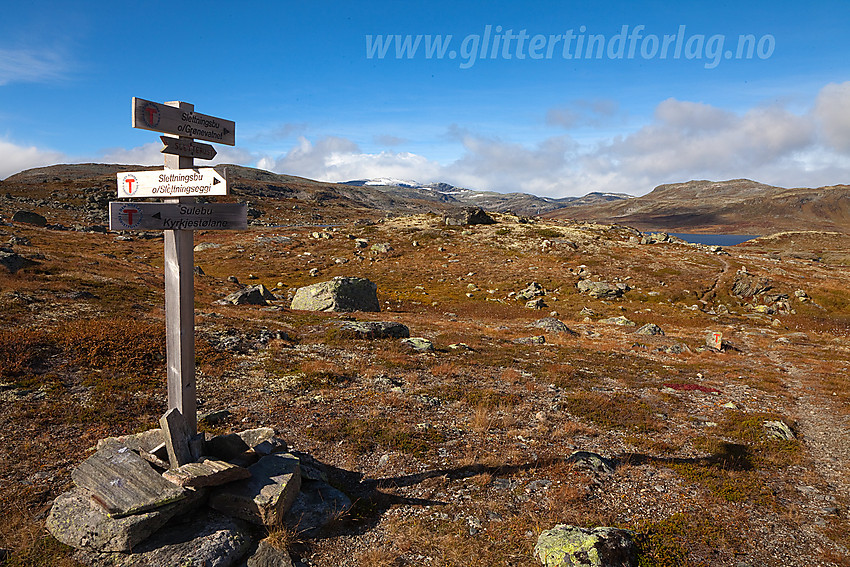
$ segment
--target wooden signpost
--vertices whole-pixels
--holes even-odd
[[[183,102],[158,103],[133,97],[132,102],[132,127],[174,135],[178,138],[163,136],[164,171],[125,172],[117,174],[118,198],[163,197],[166,203],[110,202],[110,228],[114,230],[164,230],[164,253],[168,404],[169,410],[177,409],[185,421],[190,437],[197,433],[197,399],[195,382],[193,229],[243,229],[247,227],[247,206],[237,204],[197,204],[194,195],[228,195],[226,179],[211,168],[194,169],[194,158],[211,159],[217,154],[212,146],[195,142],[195,138],[235,146],[235,122],[194,112],[194,105]]]

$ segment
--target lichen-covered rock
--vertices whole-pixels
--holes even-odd
[[[731,293],[740,298],[748,298],[772,289],[772,282],[764,277],[758,277],[750,274],[745,271],[739,271],[736,275],[731,288]]]
[[[268,290],[263,284],[253,286],[248,286],[231,294],[224,298],[221,302],[226,304],[241,305],[247,304],[252,305],[267,305],[268,301],[273,301],[277,299],[275,295]]]
[[[636,332],[637,334],[648,335],[665,335],[664,331],[657,325],[653,323],[648,323],[640,327]]]
[[[339,276],[327,281],[300,288],[296,291],[290,307],[294,310],[337,312],[349,312],[353,311],[380,312],[380,307],[377,297],[377,285],[369,280],[364,278]]]
[[[568,326],[558,319],[554,317],[544,317],[532,323],[531,327],[539,328],[547,332],[554,334],[563,334],[576,335],[577,333],[569,328]]]
[[[593,452],[585,451],[574,451],[565,461],[575,466],[592,472],[609,474],[614,472],[615,466],[614,462]]]
[[[395,322],[381,322],[367,321],[363,322],[353,321],[345,321],[340,324],[340,330],[345,334],[349,334],[354,337],[366,339],[393,338],[406,338],[410,336],[409,328],[401,323]]]
[[[770,437],[781,440],[791,441],[797,439],[792,429],[782,421],[777,420],[775,421],[765,421],[763,426],[767,435]]]
[[[621,297],[624,293],[630,289],[628,285],[624,284],[613,284],[606,282],[595,282],[587,279],[578,281],[577,288],[581,293],[585,293],[594,298],[612,298]]]
[[[430,352],[434,350],[433,344],[430,340],[420,337],[403,338],[400,342],[413,350],[417,352]]]
[[[541,533],[536,544],[534,554],[546,567],[637,567],[637,554],[631,531],[616,528],[600,527],[589,529],[566,525],[558,525]]]
[[[612,317],[599,320],[600,323],[617,325],[624,326],[636,326],[636,323],[630,320],[624,316],[620,316],[616,317]]]
[[[534,298],[542,296],[546,294],[544,287],[537,282],[532,282],[523,290],[517,293],[515,299],[518,301],[528,301]]]

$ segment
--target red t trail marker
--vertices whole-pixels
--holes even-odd
[[[194,168],[194,158],[213,159],[217,151],[209,144],[197,143],[196,139],[235,146],[235,122],[194,112],[194,105],[183,102],[160,103],[132,97],[132,127],[169,134],[161,138],[165,146],[162,151],[165,155],[163,170],[117,173],[118,198],[163,197],[164,203],[110,202],[110,230],[164,230],[164,253],[168,404],[169,410],[177,409],[186,421],[187,436],[195,436],[197,431],[197,400],[195,379],[193,229],[247,229],[247,207],[243,204],[196,204],[194,195],[228,195],[226,178],[211,168]]]

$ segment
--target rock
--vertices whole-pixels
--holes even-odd
[[[705,339],[705,343],[708,348],[719,351],[722,350],[723,342],[723,337],[722,332],[709,331],[706,335]]]
[[[406,338],[410,336],[409,328],[401,323],[395,322],[376,322],[368,321],[364,322],[352,321],[345,321],[340,326],[340,331],[349,334],[349,333],[358,338],[367,339],[392,338]]]
[[[259,305],[267,305],[268,301],[272,301],[277,299],[275,295],[268,290],[264,285],[260,284],[255,286],[248,286],[229,295],[218,302],[223,304],[244,305],[242,304]]]
[[[245,452],[259,446],[264,443],[274,439],[275,432],[273,428],[264,427],[243,431],[243,432],[219,435],[212,438],[205,443],[205,452],[207,455],[214,456],[223,460],[231,460]]]
[[[624,316],[616,316],[618,317],[613,317],[602,319],[598,321],[600,323],[617,325],[624,326],[636,326],[636,323],[628,319]]]
[[[754,276],[744,271],[739,271],[736,275],[731,288],[731,293],[740,298],[748,298],[772,289],[772,283],[767,278]]]
[[[387,253],[395,249],[389,244],[387,243],[376,243],[371,246],[371,251],[378,253]]]
[[[138,451],[142,450],[153,453],[160,446],[164,443],[164,438],[161,429],[155,428],[136,434],[101,439],[97,442],[96,449],[99,449],[109,442],[116,441],[131,449]]]
[[[796,436],[790,427],[782,421],[765,421],[763,426],[767,435],[776,439],[790,441],[795,440]]]
[[[565,334],[576,335],[577,333],[569,328],[567,325],[553,316],[542,318],[532,323],[532,327],[543,329],[543,330],[553,334]]]
[[[587,451],[574,451],[565,461],[572,464],[577,467],[592,471],[592,472],[609,474],[614,472],[615,467],[614,462],[595,453]]]
[[[194,266],[193,270],[195,274],[201,276],[205,275],[205,273],[202,268],[201,266],[197,265],[195,266]]]
[[[246,567],[294,567],[288,551],[278,549],[265,540],[259,542],[256,552],[247,560]]]
[[[313,268],[309,271],[309,275],[312,277],[318,277],[319,273],[320,273],[318,268]]]
[[[45,217],[35,212],[23,210],[16,211],[12,217],[12,221],[22,223],[29,224],[41,227],[45,227],[47,225],[47,221]]]
[[[234,519],[213,512],[182,521],[172,521],[135,549],[133,553],[103,553],[81,552],[76,554],[75,558],[86,564],[98,567],[233,567],[247,554],[251,544],[251,537],[247,529]]]
[[[637,550],[633,540],[633,533],[627,530],[605,527],[593,528],[589,529],[566,525],[558,525],[554,528],[541,532],[533,554],[547,567],[637,567]]]
[[[188,463],[177,468],[168,470],[163,473],[164,478],[182,487],[200,488],[220,485],[250,477],[250,472],[246,469],[220,460],[202,457],[199,461]]]
[[[409,347],[413,350],[419,352],[429,352],[434,351],[433,344],[430,340],[420,337],[413,337],[409,338],[405,338],[401,340],[401,343]]]
[[[13,274],[22,269],[36,264],[37,263],[14,252],[0,251],[0,264]]]
[[[596,298],[612,298],[621,297],[625,292],[630,290],[629,286],[622,284],[616,285],[605,282],[595,282],[587,279],[577,282],[577,289],[582,293],[586,293],[590,296]]]
[[[517,344],[536,345],[545,344],[545,336],[540,335],[540,336],[523,337],[515,339],[511,342]]]
[[[220,512],[246,520],[252,523],[268,526],[274,526],[280,523],[298,495],[302,483],[298,458],[290,454],[275,454],[264,457],[249,468],[251,474],[250,478],[216,488],[211,495],[209,505]]]
[[[159,421],[166,447],[168,457],[171,468],[177,468],[194,460],[190,448],[190,437],[189,426],[186,420],[177,408],[172,408],[161,417]]]
[[[93,502],[89,494],[78,487],[57,497],[53,504],[46,522],[46,528],[58,541],[75,548],[114,552],[128,551],[146,539],[173,517],[187,512],[202,503],[205,493],[193,491],[187,499],[150,511],[119,518],[111,518],[102,507]]]
[[[127,447],[115,441],[110,441],[76,468],[71,475],[75,484],[85,491],[113,517],[119,517],[149,511],[169,504],[185,497],[185,491],[166,480],[151,467],[151,465]]]
[[[197,244],[194,248],[194,252],[199,252],[207,250],[219,248],[221,245],[217,243],[207,242]]]
[[[525,307],[531,309],[543,309],[548,307],[543,298],[539,297],[526,302]]]
[[[445,217],[444,221],[447,226],[485,225],[495,224],[496,221],[491,217],[480,207],[468,207],[456,212],[451,212]]]
[[[355,246],[355,248],[359,249],[363,249],[367,247],[368,245],[368,240],[363,238],[358,238],[354,240]]]
[[[297,289],[292,301],[291,308],[295,310],[338,312],[362,311],[367,312],[380,312],[380,306],[376,294],[377,285],[365,278],[349,277],[336,277],[329,281],[319,283]]]
[[[637,334],[646,335],[665,335],[664,331],[657,325],[652,323],[648,323],[640,327],[636,332]]]
[[[231,275],[227,277],[227,281],[232,283],[239,284],[239,281],[237,277],[232,275]]]
[[[669,234],[661,232],[656,233],[652,233],[648,234],[641,238],[641,244],[651,244],[662,243],[667,242],[671,240]]]
[[[221,410],[215,411],[200,415],[197,422],[209,425],[216,425],[229,418],[232,414],[230,410],[225,409]]]
[[[523,290],[517,293],[515,297],[516,301],[528,301],[536,297],[544,296],[546,292],[542,285],[536,282],[532,282]]]
[[[296,500],[286,516],[286,523],[300,534],[313,536],[323,527],[332,521],[341,517],[351,509],[352,503],[348,496],[325,482],[317,481],[305,481]]]

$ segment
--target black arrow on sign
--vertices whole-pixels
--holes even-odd
[[[153,213],[152,217],[161,220],[161,214],[162,213],[158,212],[154,214]]]

